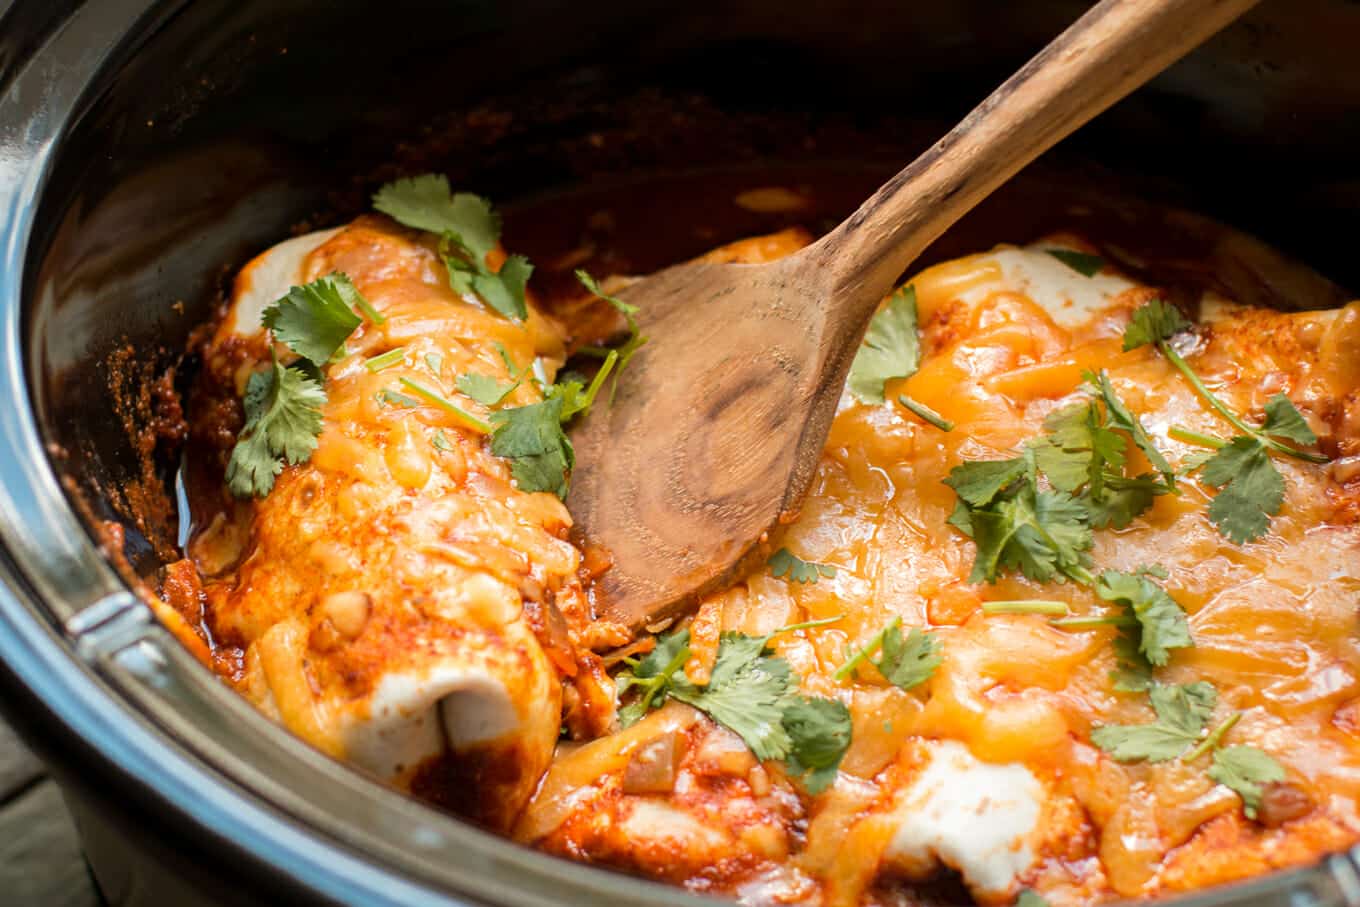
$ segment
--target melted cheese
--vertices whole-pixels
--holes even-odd
[[[1108,266],[1088,279],[1047,252],[1088,247],[1071,237],[994,250],[932,267],[914,277],[924,356],[918,373],[888,385],[888,400],[907,393],[958,426],[946,434],[895,405],[865,406],[845,395],[800,516],[770,541],[838,571],[806,586],[770,577],[763,568],[705,601],[693,622],[692,678],[703,677],[723,629],[761,635],[794,622],[844,615],[833,625],[779,635],[770,644],[794,669],[806,694],[838,698],[852,709],[853,741],[829,790],[811,798],[774,763],[761,766],[730,732],[674,702],[630,728],[551,752],[561,692],[609,697],[584,650],[611,637],[590,622],[576,551],[563,538],[571,519],[551,496],[518,494],[482,439],[429,407],[396,415],[371,402],[396,373],[367,374],[363,358],[401,344],[413,351],[402,370],[433,350],[464,371],[503,375],[492,342],[503,342],[519,360],[561,361],[562,335],[537,313],[521,328],[451,295],[426,246],[374,219],[330,236],[282,247],[277,264],[253,269],[226,333],[255,342],[265,274],[315,276],[341,267],[390,319],[382,331],[362,330],[349,357],[329,369],[327,427],[311,463],[284,472],[273,495],[252,507],[253,540],[245,561],[203,549],[199,564],[231,564],[208,588],[210,620],[219,633],[248,643],[242,687],[264,710],[328,751],[392,772],[421,754],[487,743],[519,769],[516,783],[492,791],[508,817],[546,774],[514,824],[514,838],[543,849],[757,902],[863,907],[900,903],[899,885],[954,868],[979,902],[1005,904],[1027,886],[1064,905],[1151,896],[1214,884],[1314,859],[1360,839],[1360,644],[1354,631],[1360,566],[1360,307],[1290,314],[1248,309],[1209,293],[1200,302],[1201,329],[1179,349],[1216,392],[1254,419],[1274,393],[1290,395],[1334,459],[1327,466],[1277,459],[1288,493],[1267,537],[1240,547],[1225,540],[1204,515],[1213,491],[1191,477],[1124,529],[1096,532],[1095,569],[1163,565],[1167,589],[1185,607],[1196,643],[1158,672],[1166,683],[1211,682],[1221,695],[1216,720],[1242,713],[1227,742],[1263,747],[1285,767],[1292,806],[1268,827],[1244,818],[1238,796],[1208,779],[1202,764],[1119,765],[1088,742],[1093,726],[1148,721],[1146,698],[1113,689],[1113,628],[1063,631],[1034,616],[984,616],[985,600],[1057,598],[1080,616],[1103,608],[1085,589],[1005,574],[993,585],[968,583],[974,545],[946,523],[955,495],[942,481],[961,461],[1005,457],[1042,432],[1044,417],[1079,393],[1084,371],[1102,369],[1174,465],[1197,450],[1169,437],[1172,425],[1220,436],[1231,431],[1155,350],[1122,351],[1120,339],[1132,310],[1159,293]],[[935,633],[944,662],[927,684],[902,692],[866,666],[844,683],[833,676],[846,654],[894,619]],[[376,624],[347,643],[317,632],[321,593],[352,593],[356,583],[373,596]],[[808,239],[792,231],[716,249],[713,260],[758,262],[788,254]],[[675,745],[672,783],[632,791],[625,780],[634,757]],[[574,650],[519,612],[552,588]],[[264,349],[241,364],[221,337],[216,375],[238,391]],[[392,624],[415,588],[421,602],[415,627]],[[455,453],[435,455],[428,442],[436,428],[457,436]],[[459,640],[433,657],[425,646],[443,634]],[[1149,468],[1130,450],[1132,473]],[[525,386],[511,404],[537,399]]]

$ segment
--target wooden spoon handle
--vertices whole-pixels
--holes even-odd
[[[1103,0],[1080,18],[978,106],[959,125],[877,191],[853,215],[804,253],[830,272],[834,298],[845,306],[834,316],[862,322],[908,266],[936,238],[987,195],[1061,139],[1166,68],[1251,7],[1258,0]]]

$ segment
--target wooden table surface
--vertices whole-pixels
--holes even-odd
[[[46,774],[43,765],[18,739],[11,729],[0,720],[0,903],[17,907],[95,907],[99,902],[88,875],[75,829],[56,785]]]

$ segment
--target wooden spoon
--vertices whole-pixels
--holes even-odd
[[[1072,131],[1151,78],[1255,4],[1256,0],[1104,0],[1075,22],[929,150],[888,182],[832,232],[793,256],[763,265],[691,263],[664,270],[628,288],[621,296],[640,308],[639,321],[649,341],[633,359],[612,405],[597,405],[572,433],[577,463],[567,501],[584,545],[605,550],[613,564],[595,581],[596,607],[601,616],[640,629],[681,613],[704,594],[732,580],[774,526],[792,520],[815,471],[855,351],[878,304],[922,250],[988,194]]]

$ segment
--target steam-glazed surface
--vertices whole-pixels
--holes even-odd
[[[1284,392],[1299,406],[1331,463],[1277,459],[1286,501],[1262,540],[1236,546],[1205,519],[1212,490],[1190,477],[1125,528],[1097,530],[1091,557],[1103,568],[1166,567],[1165,587],[1186,610],[1195,642],[1157,671],[1163,683],[1212,682],[1219,696],[1211,727],[1240,710],[1228,742],[1262,748],[1284,768],[1287,780],[1269,786],[1255,821],[1244,816],[1241,799],[1188,760],[1123,765],[1090,742],[1093,726],[1149,722],[1148,698],[1113,688],[1115,628],[1060,629],[1040,615],[983,615],[985,600],[1057,600],[1079,616],[1098,609],[1088,589],[1005,574],[993,585],[967,582],[975,545],[947,522],[956,496],[942,481],[960,461],[1003,458],[1043,431],[1044,418],[1078,393],[1083,371],[1102,369],[1175,466],[1198,450],[1167,436],[1172,424],[1214,435],[1228,430],[1164,358],[1148,348],[1122,352],[1120,339],[1132,311],[1158,293],[1106,268],[1084,278],[1044,250],[1086,247],[1074,236],[971,256],[915,275],[923,357],[916,375],[887,384],[889,402],[905,392],[956,425],[946,433],[897,406],[843,401],[802,514],[770,543],[836,570],[815,583],[796,584],[762,569],[704,603],[693,622],[692,678],[709,670],[718,627],[758,635],[798,622],[841,616],[835,623],[776,636],[769,644],[800,675],[802,691],[849,705],[854,735],[832,786],[813,797],[776,762],[760,763],[736,734],[675,700],[621,730],[600,655],[627,641],[617,628],[592,622],[583,557],[567,540],[571,517],[552,494],[520,492],[481,434],[435,406],[379,403],[404,372],[429,382],[428,353],[439,358],[439,392],[477,412],[452,381],[469,371],[505,377],[498,341],[520,367],[538,357],[550,373],[562,362],[572,325],[534,313],[520,326],[451,291],[429,241],[374,217],[276,249],[242,272],[233,311],[209,347],[207,383],[232,398],[269,353],[243,307],[278,297],[289,284],[342,270],[388,320],[362,326],[327,373],[326,427],[310,462],[286,469],[262,501],[221,505],[190,551],[204,578],[204,618],[222,669],[261,708],[319,747],[548,851],[758,903],[893,905],[913,902],[912,886],[954,871],[979,902],[1008,903],[1028,887],[1059,905],[1168,894],[1301,864],[1360,840],[1360,644],[1360,307],[1292,314],[1240,308],[1216,296],[1200,301],[1197,341],[1181,351],[1219,396],[1257,419],[1270,396]],[[847,655],[893,620],[935,632],[943,662],[925,684],[903,691],[866,665],[841,682],[833,676]],[[763,261],[796,250],[808,237],[791,232],[725,247],[728,260]],[[373,374],[363,361],[398,346],[407,349],[402,365]],[[185,591],[167,598],[193,624]],[[540,393],[527,382],[513,393],[522,405]]]

